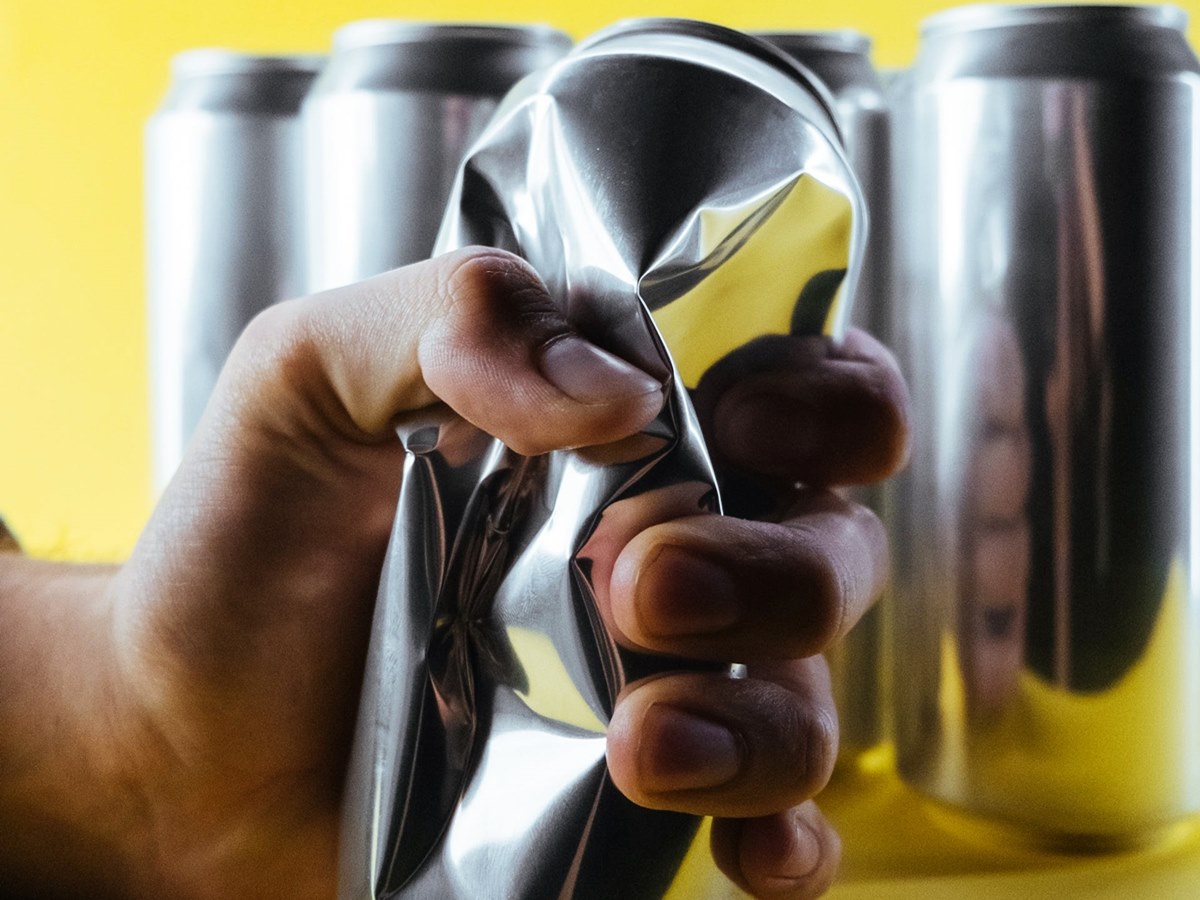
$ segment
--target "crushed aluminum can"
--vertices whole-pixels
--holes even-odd
[[[607,29],[515,87],[465,159],[439,236],[438,251],[481,243],[517,252],[532,264],[568,317],[590,340],[664,379],[666,401],[660,416],[641,433],[614,445],[521,457],[450,413],[399,428],[408,452],[397,517],[381,581],[346,797],[340,889],[343,900],[392,897],[454,898],[713,897],[732,891],[697,841],[701,818],[639,808],[618,792],[606,773],[605,732],[619,691],[632,681],[681,664],[619,648],[598,617],[591,578],[597,547],[619,546],[652,522],[720,508],[716,478],[689,395],[711,369],[753,356],[756,341],[769,335],[838,333],[843,327],[863,245],[862,201],[823,91],[790,59],[763,42],[712,25],[653,19]]]

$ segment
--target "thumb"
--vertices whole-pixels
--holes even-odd
[[[467,249],[329,292],[275,305],[256,318],[237,341],[177,475],[165,492],[113,594],[120,599],[118,631],[131,677],[169,719],[179,696],[194,697],[199,683],[234,698],[219,707],[233,722],[246,709],[256,710],[254,734],[272,734],[271,723],[288,716],[302,695],[305,733],[318,744],[348,737],[328,723],[341,720],[358,688],[375,590],[396,509],[404,451],[394,432],[397,418],[441,402],[522,454],[618,440],[645,426],[661,409],[664,391],[658,380],[584,340],[567,322],[532,269],[516,257],[496,250]]]
[[[628,436],[647,424],[661,409],[664,391],[659,380],[586,340],[569,324],[532,268],[516,256],[494,249],[468,248],[352,285],[277,306],[252,324],[232,362],[233,376],[247,366],[254,374],[235,395],[266,406],[254,412],[267,416],[287,414],[294,401],[319,409],[327,420],[370,442],[391,436],[396,417],[441,401],[479,428],[495,436],[520,453],[531,455],[558,448],[604,443]]]

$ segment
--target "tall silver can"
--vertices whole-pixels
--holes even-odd
[[[491,117],[501,97],[521,78],[561,57],[572,46],[569,36],[548,27],[432,24],[397,20],[365,20],[345,26],[335,34],[332,57],[304,107],[310,292],[354,282],[429,257],[456,172],[467,148]]]
[[[918,59],[898,98],[904,158],[898,168],[904,357],[913,381],[915,449],[898,543],[897,752],[901,776],[933,799],[1047,844],[1099,848],[1145,842],[1200,809],[1200,417],[1200,151],[1197,134],[1200,68],[1183,35],[1185,15],[1175,7],[982,7],[951,10],[926,21]]]
[[[177,55],[171,62],[171,84],[162,105],[148,123],[145,136],[146,235],[148,272],[148,316],[154,485],[160,489],[173,474],[227,356],[241,330],[262,308],[303,291],[303,255],[299,113],[301,102],[321,66],[320,57],[249,55],[221,49],[198,49]]]
[[[888,343],[891,339],[890,256],[890,213],[891,203],[890,116],[881,81],[870,61],[871,39],[857,31],[843,30],[808,32],[772,32],[759,34],[811,71],[830,89],[841,126],[848,158],[861,187],[870,213],[866,252],[850,321]],[[888,735],[887,668],[884,657],[889,643],[885,636],[890,627],[890,599],[887,594],[869,611],[844,640],[827,652],[840,722],[839,763],[854,764],[867,752],[880,747]],[[854,498],[888,519],[888,488],[884,485],[854,489]]]

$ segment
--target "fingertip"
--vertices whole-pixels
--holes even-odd
[[[712,851],[718,865],[739,887],[761,900],[805,900],[817,897],[826,892],[835,879],[841,860],[841,839],[812,801],[774,815],[742,820],[719,820],[713,824]]]
[[[619,553],[613,566],[607,594],[611,623],[617,630],[617,637],[638,646],[636,638],[641,629],[636,606],[636,599],[641,573],[652,565],[659,552],[659,545],[651,543],[646,532],[642,532],[632,539]]]
[[[877,468],[885,478],[903,469],[908,463],[910,451],[911,400],[906,379],[896,356],[891,349],[876,337],[859,328],[850,328],[847,333],[845,340],[837,355],[848,360],[866,363],[878,369],[877,388],[880,399],[879,408],[884,418],[882,432],[891,439],[881,442]]]

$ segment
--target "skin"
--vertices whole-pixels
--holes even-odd
[[[529,267],[499,251],[472,249],[386,274],[369,282],[278,305],[253,322],[232,354],[186,456],[127,563],[117,568],[68,566],[0,555],[0,854],[0,895],[216,898],[296,897],[333,898],[339,804],[378,577],[395,507],[403,454],[393,432],[397,421],[443,403],[524,454],[609,442],[636,432],[659,412],[663,390],[653,378],[587,344],[562,320]],[[820,650],[851,627],[881,588],[888,560],[879,521],[827,488],[884,477],[904,461],[905,390],[891,358],[873,339],[854,333],[838,351],[819,339],[789,339],[719,384],[702,385],[696,401],[722,467],[762,479],[777,501],[768,522],[707,515],[642,524],[597,562],[601,616],[628,646],[695,659],[749,661],[749,677],[739,681],[692,671],[669,674],[629,686],[618,702],[608,737],[609,768],[618,787],[642,805],[716,815],[712,852],[726,873],[744,889],[763,898],[806,898],[825,890],[838,867],[839,840],[810,799],[826,781],[836,752],[836,720]],[[809,440],[764,440],[783,420]]]

